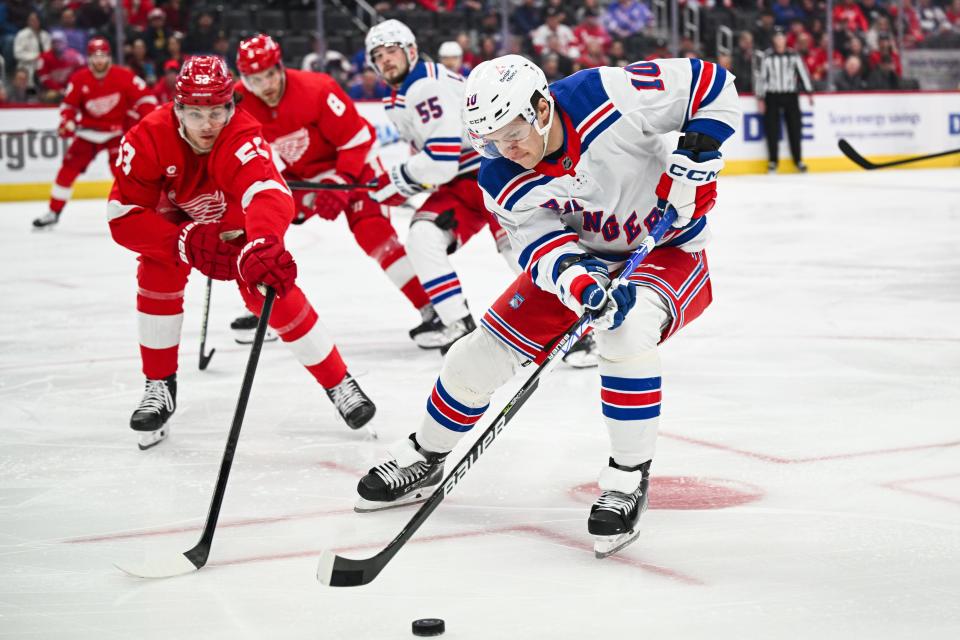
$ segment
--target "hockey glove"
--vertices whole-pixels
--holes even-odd
[[[710,211],[715,204],[717,195],[716,179],[724,164],[720,151],[695,151],[684,149],[677,149],[668,157],[666,171],[662,174],[655,193],[659,199],[666,200],[677,209],[677,218],[672,226],[678,228],[685,227],[694,219],[701,217]]]
[[[240,253],[240,248],[223,240],[219,234],[217,224],[191,222],[181,226],[177,241],[177,248],[180,260],[198,270],[205,275],[216,280],[236,280],[239,274],[236,261]]]
[[[350,196],[350,191],[332,190],[323,190],[311,191],[297,190],[294,195],[296,211],[292,224],[301,224],[315,215],[326,220],[336,220],[348,205]],[[343,184],[345,180],[328,177],[320,180],[320,184]]]
[[[67,139],[75,135],[76,129],[76,122],[71,119],[62,119],[57,130],[58,136],[64,139]]]
[[[241,278],[252,292],[258,291],[257,285],[266,285],[273,288],[276,292],[278,297],[285,295],[294,284],[297,273],[297,267],[292,256],[275,236],[267,236],[262,238],[258,238],[246,244],[241,251],[237,263]]]
[[[585,255],[565,260],[566,265],[561,264],[557,283],[560,300],[578,316],[588,311],[594,316],[593,326],[598,329],[617,329],[636,302],[636,285],[628,281],[619,283],[611,288],[611,283],[606,265],[591,256]]]
[[[414,182],[408,175],[402,163],[392,166],[386,173],[379,176],[375,187],[370,196],[374,201],[387,206],[398,206],[404,204],[408,198],[423,191],[422,187]]]

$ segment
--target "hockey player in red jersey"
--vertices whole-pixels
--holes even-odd
[[[110,45],[104,38],[96,37],[89,41],[87,47],[87,67],[76,71],[70,78],[60,109],[59,136],[73,139],[66,152],[52,189],[48,212],[32,222],[35,228],[48,228],[57,223],[64,207],[72,192],[73,183],[103,149],[108,152],[111,169],[116,176],[115,162],[121,137],[127,125],[140,119],[156,108],[156,99],[142,80],[125,67],[112,65]]]
[[[288,69],[282,63],[280,46],[269,36],[261,34],[242,41],[238,49],[237,64],[242,80],[235,89],[244,98],[239,106],[262,124],[266,140],[284,163],[284,178],[329,184],[366,183],[373,181],[382,171],[375,152],[376,134],[374,129],[357,111],[352,101],[329,75]],[[434,314],[429,300],[384,209],[363,191],[319,190],[293,192],[297,208],[296,224],[315,216],[334,221],[343,213],[357,242],[367,255],[376,260],[389,278],[426,320]]]
[[[217,280],[235,280],[250,311],[258,314],[264,300],[256,285],[267,285],[277,290],[277,299],[268,322],[327,393],[337,410],[350,427],[357,430],[372,418],[376,408],[350,375],[331,338],[295,281],[298,267],[282,241],[294,214],[294,201],[275,164],[258,122],[249,115],[235,109],[233,82],[223,59],[213,56],[188,58],[178,76],[175,102],[161,107],[128,132],[120,143],[115,183],[107,207],[112,236],[120,244],[139,254],[137,303],[141,354],[146,383],[144,397],[131,419],[131,428],[141,433],[141,448],[151,447],[167,436],[167,421],[176,407],[176,376],[185,284],[192,268]]]

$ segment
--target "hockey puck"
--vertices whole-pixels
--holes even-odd
[[[415,636],[437,636],[445,633],[445,624],[444,620],[436,618],[427,618],[413,621],[412,626],[412,631]]]

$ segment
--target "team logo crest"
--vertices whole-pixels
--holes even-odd
[[[292,133],[279,137],[272,142],[271,146],[276,153],[280,155],[284,162],[289,165],[296,163],[304,154],[310,143],[309,134],[306,128],[300,128]]]
[[[508,303],[511,308],[515,310],[519,308],[522,304],[524,302],[524,298],[517,292],[511,299]]]
[[[114,109],[119,103],[121,97],[119,93],[114,93],[90,100],[85,103],[86,110],[94,117],[102,117]]]
[[[213,222],[222,218],[227,206],[223,193],[218,190],[213,193],[201,194],[185,202],[177,202],[175,193],[172,189],[167,195],[171,204],[188,214],[194,220],[201,223]]]

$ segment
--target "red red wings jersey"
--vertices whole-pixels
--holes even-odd
[[[269,107],[239,82],[235,89],[244,97],[239,106],[261,122],[267,140],[286,166],[284,174],[291,179],[311,179],[323,172],[333,169],[354,182],[360,175],[375,140],[375,130],[357,111],[352,101],[332,78],[326,74],[285,69],[286,84],[283,96],[276,107]]]
[[[52,49],[41,54],[37,62],[36,75],[39,82],[44,88],[59,91],[64,90],[74,73],[85,66],[84,59],[75,49],[68,49],[59,57]]]
[[[103,78],[97,79],[89,68],[80,69],[71,76],[61,107],[61,119],[76,121],[79,131],[104,132],[102,136],[78,134],[78,136],[96,142],[102,142],[124,131],[124,123],[138,120],[156,108],[156,99],[150,92],[145,82],[126,67],[111,65]]]
[[[172,104],[166,104],[150,114],[128,132],[121,141],[117,165],[120,169],[109,198],[107,210],[112,235],[118,243],[136,252],[164,261],[177,260],[176,240],[180,224],[191,219],[201,222],[219,222],[222,230],[245,230],[249,240],[270,235],[282,238],[294,214],[293,199],[273,161],[269,145],[264,139],[259,123],[243,111],[237,111],[222,130],[208,154],[197,154],[181,135]]]

